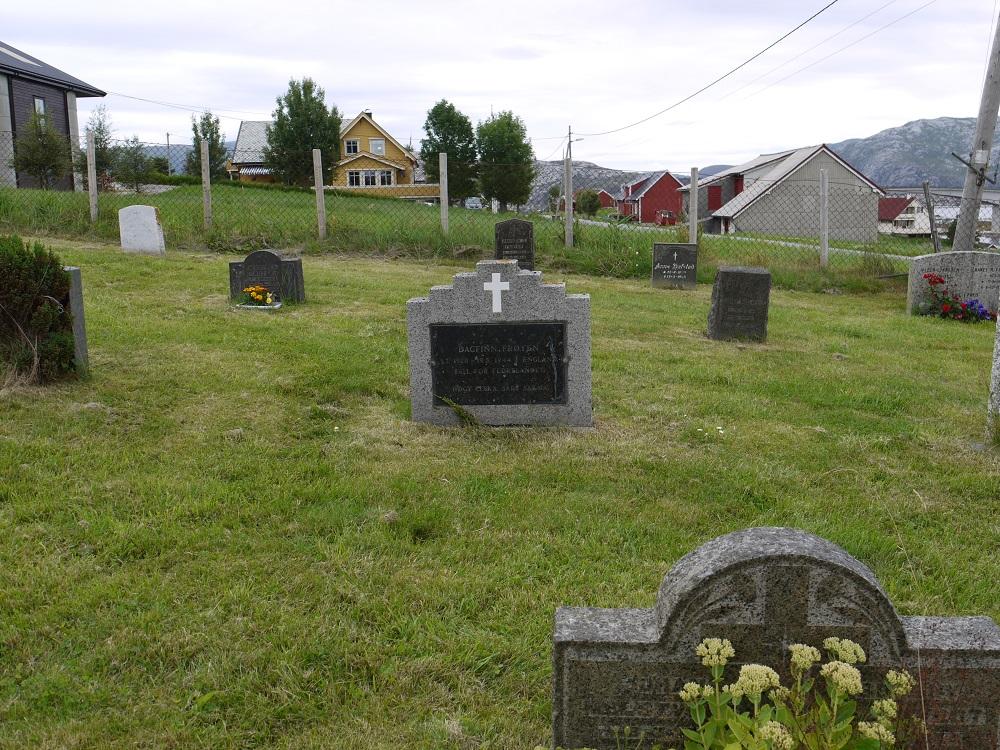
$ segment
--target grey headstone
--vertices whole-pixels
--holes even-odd
[[[723,266],[719,268],[713,287],[708,324],[708,335],[711,339],[766,341],[767,332],[771,278],[769,271],[763,268]]]
[[[242,262],[233,262],[229,263],[230,277],[230,297],[237,300],[242,294],[242,290],[248,286],[259,284],[265,286],[283,302],[305,302],[304,279],[301,258],[283,258],[272,250],[265,249],[252,252]]]
[[[495,260],[516,260],[522,270],[534,270],[535,245],[533,223],[522,219],[513,218],[495,224]]]
[[[934,273],[942,277],[949,292],[958,296],[963,301],[975,298],[991,311],[996,312],[1000,303],[1000,253],[976,251],[962,251],[931,254],[915,257],[911,262],[908,278],[907,301],[907,313],[919,315],[922,306],[932,303],[930,287],[923,277],[925,273]]]
[[[120,209],[118,213],[121,245],[125,252],[158,255],[165,255],[165,243],[162,225],[160,221],[158,208],[146,205],[132,205]]]
[[[540,272],[520,270],[516,261],[480,260],[474,273],[457,273],[451,286],[433,286],[428,297],[408,300],[407,309],[412,414],[413,420],[448,425],[460,423],[459,410],[446,402],[451,401],[480,423],[491,425],[592,425],[590,322],[590,295],[566,294],[565,284],[542,284]]]
[[[653,251],[652,286],[658,288],[685,289],[695,289],[697,280],[697,255],[698,247],[696,243],[654,243]]]
[[[558,608],[554,626],[553,743],[561,748],[617,749],[616,735],[629,726],[633,737],[645,735],[645,746],[682,746],[681,728],[690,727],[690,714],[677,695],[686,681],[709,682],[709,674],[694,652],[699,641],[710,636],[731,640],[737,657],[726,667],[725,681],[733,682],[742,663],[762,663],[776,668],[788,685],[788,644],[805,643],[821,648],[824,637],[848,637],[864,647],[868,662],[859,666],[869,700],[888,669],[905,668],[921,680],[931,747],[998,749],[1000,717],[1000,628],[988,617],[900,617],[870,570],[835,544],[794,528],[753,528],[718,537],[678,561],[663,580],[653,609]],[[900,710],[920,715],[920,691],[915,690]]]
[[[64,267],[65,271],[69,273],[71,282],[69,294],[69,304],[72,321],[72,326],[74,341],[74,362],[77,374],[81,376],[87,374],[89,367],[89,360],[85,319],[81,268],[75,267]]]

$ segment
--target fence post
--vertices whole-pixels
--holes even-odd
[[[213,221],[210,174],[209,145],[207,139],[202,139],[200,144],[201,164],[201,172],[203,191],[203,204],[204,226],[205,230],[211,230]]]
[[[574,203],[573,184],[572,161],[571,145],[568,145],[565,163],[566,194],[565,221],[565,247],[570,248],[574,247]]]
[[[448,183],[448,154],[445,152],[439,152],[439,192],[440,214],[441,229],[444,234],[448,234],[449,230],[449,206]]]
[[[933,202],[931,194],[929,181],[925,180],[922,185],[926,206],[928,213],[931,236],[935,253],[940,253],[940,239],[937,232],[936,220]]]
[[[314,187],[316,194],[317,218],[319,239],[326,239],[327,235],[327,218],[325,200],[325,188],[324,184],[321,149],[315,148],[312,150],[314,179]]]
[[[697,167],[692,167],[689,188],[689,232],[688,243],[697,243],[698,233],[698,213],[699,207],[698,184],[699,171]]]
[[[93,131],[89,129],[87,131],[87,168],[90,218],[91,223],[96,223],[98,216],[98,194],[96,170],[96,152],[95,137]]]
[[[820,263],[821,267],[827,267],[829,262],[829,190],[828,173],[826,169],[821,169],[819,190],[820,194],[820,213],[819,217],[820,231]]]

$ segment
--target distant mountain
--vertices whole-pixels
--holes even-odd
[[[573,182],[574,192],[585,189],[604,190],[615,196],[622,192],[622,186],[657,172],[626,171],[607,168],[585,161],[575,161],[573,165]],[[563,179],[563,160],[555,161],[535,161],[536,174],[527,206],[528,210],[545,211],[548,205],[548,191],[555,184],[561,191]]]
[[[699,169],[699,177],[710,177],[729,168],[734,165],[710,165],[710,166]]]
[[[952,152],[967,156],[974,136],[976,123],[975,118],[942,118],[917,120],[898,127],[888,129],[866,138],[848,140],[829,145],[837,154],[883,187],[914,187],[929,179],[933,188],[961,188],[967,168],[951,156]],[[1000,145],[995,137],[990,162],[995,165],[1000,154]]]
[[[169,153],[169,161],[172,174],[184,174],[186,163],[188,153],[194,148],[191,144],[170,144]],[[144,151],[147,157],[151,158],[162,157],[167,157],[168,151],[166,145],[162,144],[144,146]],[[225,141],[225,146],[227,155],[231,155],[235,146],[235,141]]]

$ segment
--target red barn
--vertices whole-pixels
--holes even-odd
[[[641,223],[652,223],[656,221],[658,212],[672,212],[675,217],[681,213],[683,207],[682,194],[677,190],[683,186],[668,170],[650,175],[623,187],[623,192],[617,201],[617,211],[624,216],[635,216]]]
[[[598,195],[600,202],[601,208],[610,208],[616,206],[616,200],[614,196],[606,190],[602,189],[598,191]]]

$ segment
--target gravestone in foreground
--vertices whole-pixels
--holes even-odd
[[[125,252],[158,255],[165,255],[165,244],[162,226],[160,222],[158,208],[145,205],[131,205],[119,210],[120,243]]]
[[[720,340],[736,340],[766,341],[767,332],[771,278],[769,271],[763,268],[723,266],[719,268],[713,287],[708,324],[708,338]]]
[[[70,276],[69,306],[71,315],[74,344],[74,362],[77,374],[82,376],[87,373],[89,366],[89,360],[85,321],[81,268],[75,267],[63,267]]]
[[[696,288],[697,270],[697,253],[698,247],[696,243],[654,243],[653,251],[652,286],[656,288],[685,289],[692,289]]]
[[[964,301],[975,298],[992,312],[996,312],[1000,303],[1000,253],[977,251],[961,251],[931,254],[915,257],[911,262],[908,277],[907,300],[907,313],[920,315],[922,308],[933,302],[930,288],[923,275],[927,273],[934,273],[944,278],[947,290]]]
[[[535,247],[533,226],[532,222],[515,218],[496,223],[495,228],[495,260],[516,260],[521,269],[530,271],[534,270],[534,263]]]
[[[542,284],[540,272],[520,270],[516,261],[480,260],[474,273],[455,274],[452,286],[433,286],[428,297],[409,299],[407,310],[412,419],[446,425],[459,424],[465,415],[487,425],[592,425],[589,295],[566,294],[565,284]]]
[[[777,669],[788,685],[787,646],[798,642],[820,647],[827,636],[847,637],[862,645],[869,659],[860,667],[869,700],[888,669],[906,668],[922,685],[930,747],[997,750],[1000,733],[1000,629],[989,617],[915,617],[898,615],[871,571],[835,544],[797,529],[756,527],[716,538],[679,560],[664,578],[653,609],[559,608],[554,618],[553,743],[561,748],[617,749],[616,734],[630,726],[633,739],[643,734],[646,748],[661,742],[664,748],[682,746],[681,728],[691,726],[689,711],[676,695],[687,681],[710,682],[708,672],[694,652],[698,642],[707,637],[729,638],[737,655],[726,668],[725,682],[732,682],[743,663],[762,663]],[[915,689],[900,710],[920,715],[920,689]]]
[[[230,262],[230,295],[233,300],[240,298],[243,289],[252,285],[263,285],[283,302],[304,302],[305,298],[302,262],[300,258],[283,258],[272,250],[265,249],[252,252],[242,261]]]

